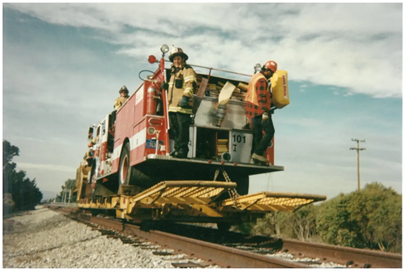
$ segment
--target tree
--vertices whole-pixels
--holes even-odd
[[[40,203],[43,195],[37,187],[35,179],[31,181],[26,175],[26,171],[16,171],[16,164],[12,161],[13,157],[20,155],[18,147],[11,145],[8,141],[4,140],[3,143],[3,199],[7,198],[7,206],[13,206],[11,207],[3,208],[4,214],[6,214],[12,211],[27,210],[31,210],[35,209],[35,206]],[[10,194],[12,199],[10,201]]]
[[[19,155],[19,151],[18,147],[14,146],[11,145],[8,141],[4,140],[3,141],[3,194],[6,193],[10,193],[11,187],[10,176],[14,174],[16,168],[16,164],[12,162],[12,158]]]
[[[76,180],[74,179],[69,179],[67,180],[66,180],[64,185],[61,186],[62,192],[61,190],[59,197],[58,195],[58,200],[59,198],[61,202],[62,201],[64,200],[64,190],[66,189],[71,191],[70,197],[71,195],[71,201],[76,201],[76,198],[73,198],[72,192],[75,188],[75,184]]]
[[[401,247],[402,231],[402,222],[401,218],[402,208],[402,197],[391,188],[387,188],[378,183],[367,184],[363,191],[352,193],[351,201],[347,208],[351,214],[349,219],[357,222],[362,235],[361,240],[361,245],[367,247],[378,248],[384,251],[396,251],[397,247]]]
[[[317,225],[317,230],[322,240],[327,243],[337,245],[351,246],[352,247],[356,246],[356,242],[355,237],[353,233],[357,233],[357,228],[354,224],[349,221],[349,212],[346,208],[349,200],[348,196],[341,193],[340,195],[322,204],[321,203],[319,214],[320,214],[319,219]]]
[[[316,226],[316,207],[312,204],[304,207],[300,209],[293,213],[284,220],[288,223],[284,223],[291,226],[294,233],[294,237],[300,240],[305,241],[310,240],[317,235]]]
[[[15,146],[12,146],[8,141],[4,140],[3,141],[3,171],[7,164],[10,164],[14,156],[19,156],[19,148]]]
[[[317,208],[312,204],[304,207],[300,209],[293,213],[281,212],[273,212],[266,215],[264,219],[258,220],[257,223],[253,228],[254,234],[261,234],[265,235],[281,237],[298,239],[303,241],[308,240],[314,239],[317,235],[316,228],[316,220]]]
[[[372,183],[366,185],[364,189],[345,195],[341,194],[337,197],[321,205],[320,219],[317,225],[317,229],[323,241],[331,244],[361,248],[366,247],[385,251],[400,252],[402,245],[402,200],[401,195],[397,194],[392,188],[385,188],[381,183]]]
[[[252,234],[258,234],[268,236],[282,237],[281,235],[281,231],[280,231],[278,219],[284,213],[276,212],[273,212],[266,214],[264,218],[262,219],[258,219],[256,223],[253,227],[252,230]]]
[[[75,184],[76,180],[74,179],[67,179],[69,180],[65,181],[65,187],[66,189],[70,189],[71,190],[75,188]]]
[[[11,213],[14,208],[15,204],[10,193],[4,193],[3,196],[3,214],[6,214],[4,215]]]
[[[309,205],[304,207],[293,213],[274,212],[266,215],[264,219],[259,219],[252,229],[251,233],[303,240],[320,240],[329,244],[359,248],[369,248],[398,253],[402,251],[402,196],[397,193],[391,188],[387,188],[379,183],[372,183],[366,185],[364,189],[348,194],[341,194],[334,198],[319,205]]]

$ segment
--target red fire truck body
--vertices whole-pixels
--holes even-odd
[[[115,217],[135,222],[158,221],[217,223],[219,228],[227,229],[233,224],[237,224],[247,221],[254,221],[267,213],[276,211],[291,212],[311,203],[326,200],[325,196],[305,194],[272,192],[268,191],[248,194],[250,175],[282,171],[284,167],[274,165],[274,141],[264,154],[270,163],[259,165],[250,163],[253,133],[245,114],[245,101],[242,89],[247,90],[248,82],[237,76],[252,76],[207,67],[208,73],[197,71],[197,81],[198,89],[193,99],[193,113],[191,117],[189,149],[187,158],[177,158],[170,156],[174,143],[169,137],[170,127],[166,96],[166,84],[170,79],[170,72],[165,66],[164,56],[169,49],[164,44],[161,48],[163,55],[159,62],[151,55],[148,60],[152,64],[159,63],[156,71],[147,77],[119,109],[108,114],[97,124],[89,128],[88,137],[90,150],[86,151],[85,159],[78,168],[74,193],[78,202],[78,206],[85,212],[115,213]],[[281,71],[276,78],[272,77],[273,102],[276,108],[281,108],[289,103],[287,89],[287,71]],[[207,68],[201,66],[190,64],[194,68]]]
[[[89,181],[92,185],[95,195],[109,195],[120,194],[120,185],[130,185],[135,187],[137,191],[142,191],[164,180],[213,180],[218,177],[220,181],[228,178],[217,173],[224,170],[231,180],[237,183],[237,190],[241,195],[248,194],[249,175],[265,173],[283,170],[283,166],[274,166],[274,144],[268,148],[266,155],[270,164],[265,166],[250,164],[250,159],[253,135],[251,129],[246,125],[248,121],[245,115],[245,100],[231,100],[227,103],[227,107],[224,119],[219,126],[214,113],[217,105],[217,98],[204,95],[194,96],[194,106],[193,123],[190,127],[190,137],[188,158],[181,159],[168,156],[173,147],[168,133],[169,125],[166,98],[166,91],[162,89],[162,85],[169,80],[170,72],[165,66],[165,61],[163,56],[155,73],[147,77],[117,112],[110,113],[95,127],[91,127],[89,131],[89,139],[93,139],[96,144],[93,148],[95,152]],[[196,73],[199,77],[207,83],[222,84],[229,82],[236,86],[241,83],[249,84],[245,81],[212,75],[212,67],[208,74]]]

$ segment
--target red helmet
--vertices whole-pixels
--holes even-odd
[[[269,61],[268,61],[264,64],[264,68],[265,66],[266,68],[271,70],[275,73],[277,69],[277,63],[275,61],[271,60]]]

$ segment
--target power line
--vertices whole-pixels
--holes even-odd
[[[359,151],[366,150],[366,148],[360,148],[359,145],[360,142],[365,142],[365,140],[353,139],[352,140],[352,141],[356,141],[357,143],[357,148],[350,148],[350,150],[357,150],[357,164],[358,180],[358,190],[360,190],[360,170],[359,155]]]

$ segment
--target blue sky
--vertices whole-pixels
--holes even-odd
[[[29,178],[35,178],[40,189],[54,194],[58,193],[65,180],[73,178],[86,149],[87,126],[97,122],[112,109],[120,87],[125,84],[132,93],[142,81],[137,77],[140,70],[154,70],[154,66],[147,63],[148,54],[160,55],[159,48],[163,43],[182,47],[189,57],[189,63],[219,68],[248,74],[252,74],[254,64],[275,60],[281,69],[288,71],[291,104],[274,114],[276,150],[274,163],[286,167],[284,172],[251,177],[250,193],[266,190],[327,195],[329,199],[341,193],[349,193],[357,188],[356,152],[348,150],[356,145],[352,138],[367,140],[360,145],[367,150],[360,152],[361,186],[371,182],[379,182],[402,193],[402,2],[392,4],[307,4],[187,3],[65,4],[3,4],[3,139],[20,148],[20,156],[14,159],[20,169],[26,171]]]

